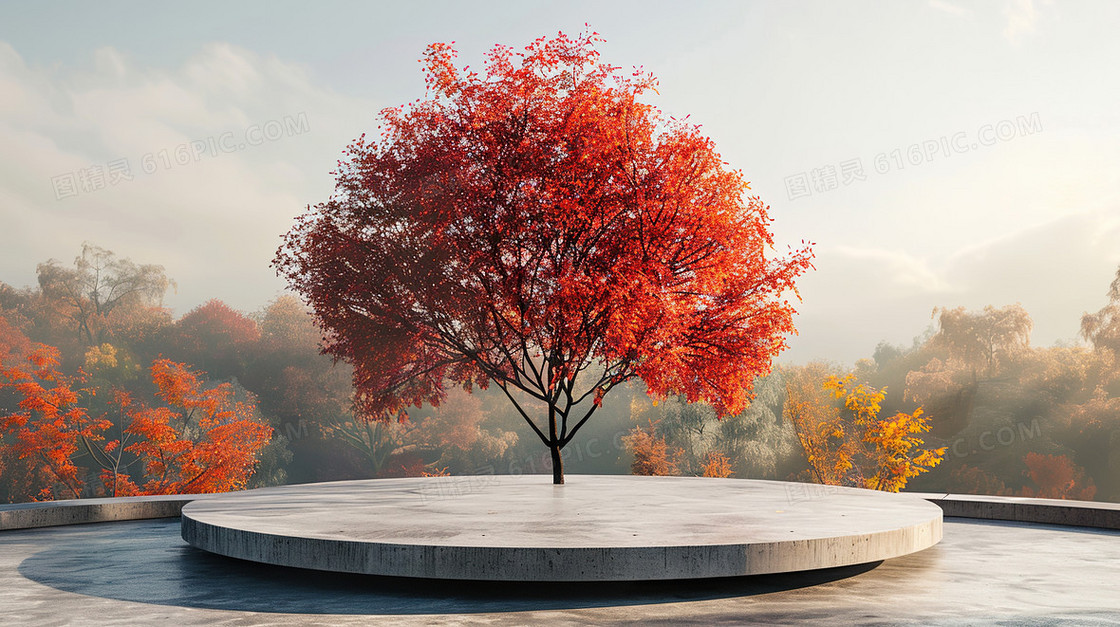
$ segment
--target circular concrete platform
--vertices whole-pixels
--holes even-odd
[[[216,554],[272,564],[329,571],[420,578],[507,581],[627,581],[708,578],[808,570],[874,562],[916,552],[936,544],[942,537],[942,509],[917,497],[848,488],[764,481],[701,478],[569,475],[565,485],[553,486],[549,475],[388,479],[285,486],[219,496],[189,503],[182,511],[181,533],[186,542]]]

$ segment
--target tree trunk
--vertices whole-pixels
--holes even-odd
[[[560,447],[557,445],[550,446],[552,468],[553,472],[553,481],[554,485],[560,485],[564,484],[563,467]]]
[[[550,404],[548,417],[549,419],[549,429],[550,435],[548,443],[550,449],[553,474],[553,481],[554,485],[562,485],[564,482],[562,461],[561,454],[561,445],[557,430],[556,409],[554,405]]]

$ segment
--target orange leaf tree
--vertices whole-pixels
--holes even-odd
[[[595,35],[560,36],[536,40],[520,53],[501,45],[488,52],[485,76],[455,67],[452,47],[434,43],[425,54],[429,98],[385,111],[380,141],[356,140],[338,169],[335,195],[307,212],[288,233],[274,263],[293,288],[305,295],[327,335],[326,351],[353,364],[358,407],[365,416],[388,420],[410,405],[439,402],[447,385],[499,387],[551,453],[554,483],[563,483],[561,452],[615,386],[638,376],[654,396],[681,392],[691,400],[709,400],[722,415],[743,409],[755,375],[765,372],[793,329],[791,305],[781,297],[812,262],[808,246],[785,257],[766,257],[772,245],[768,207],[757,198],[743,199],[748,187],[740,172],[729,169],[698,127],[664,116],[638,98],[657,82],[639,71],[630,76],[598,60]],[[542,403],[544,416],[531,416],[526,403]]]
[[[9,499],[78,498],[91,495],[86,482],[99,475],[101,485],[92,494],[119,495],[213,492],[243,488],[256,467],[258,453],[269,441],[273,430],[256,415],[254,404],[236,400],[233,387],[227,383],[208,390],[186,366],[163,359],[153,362],[151,373],[161,405],[147,406],[121,390],[111,389],[110,411],[91,416],[90,402],[99,389],[91,385],[84,371],[68,377],[59,370],[59,351],[55,347],[31,343],[0,316],[0,414],[0,473]],[[94,352],[101,361],[113,356],[112,347]],[[144,486],[135,484],[133,476],[144,476]],[[137,461],[144,468],[135,471]]]
[[[706,461],[702,466],[703,472],[701,476],[715,478],[725,478],[731,476],[732,472],[730,461],[726,456],[719,452],[713,451],[708,454]]]
[[[125,432],[138,438],[126,448],[142,460],[147,480],[142,489],[143,494],[174,494],[216,492],[243,489],[257,462],[257,453],[268,444],[273,430],[254,416],[255,406],[235,399],[233,386],[227,383],[205,390],[198,377],[182,364],[161,358],[152,363],[152,378],[157,387],[156,395],[165,405],[152,407],[135,403],[127,396],[118,396],[117,402],[131,421]]]
[[[853,433],[854,428],[842,414],[838,406],[822,384],[830,375],[829,369],[822,362],[813,362],[786,375],[786,399],[782,413],[793,425],[807,460],[811,477],[817,484],[842,485],[849,482],[848,476],[860,446],[860,438]]]
[[[0,367],[0,389],[11,388],[19,399],[16,411],[0,416],[0,455],[9,465],[16,466],[11,462],[23,462],[21,488],[37,499],[50,500],[61,497],[80,498],[85,482],[80,467],[72,460],[83,444],[104,439],[101,434],[112,425],[105,418],[91,418],[82,403],[83,397],[92,394],[92,390],[77,387],[83,383],[83,376],[66,377],[58,369],[60,358],[58,349],[41,344],[30,345],[23,359]],[[0,356],[9,351],[0,348]],[[12,473],[15,468],[5,468]],[[0,324],[6,324],[0,317]]]
[[[670,449],[664,437],[654,435],[654,426],[651,422],[647,431],[640,426],[635,427],[628,435],[623,437],[623,441],[634,457],[631,466],[631,473],[636,475],[655,476],[676,475],[679,470],[675,460],[679,455],[679,449]]]

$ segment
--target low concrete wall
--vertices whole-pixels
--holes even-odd
[[[1017,497],[915,493],[941,507],[945,517],[956,517],[1076,526],[1109,529],[1120,529],[1120,504],[1115,503]]]
[[[178,517],[183,506],[192,501],[209,495],[163,495],[155,496],[80,499],[4,505],[0,505],[0,531],[77,524]]]
[[[943,516],[1077,526],[1120,530],[1120,504],[1116,503],[992,496],[958,495],[943,493],[909,493],[922,497],[942,508]],[[100,498],[0,505],[0,531],[75,524],[179,517],[183,506],[191,501],[211,495],[167,495],[134,497]]]

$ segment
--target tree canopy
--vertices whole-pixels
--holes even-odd
[[[79,340],[88,345],[98,344],[107,338],[109,328],[129,326],[128,316],[153,305],[160,304],[167,289],[175,284],[165,274],[163,266],[152,264],[139,265],[128,259],[118,258],[112,251],[84,242],[81,254],[75,258],[73,269],[66,267],[53,259],[38,265],[37,274],[42,295],[59,316],[69,321]]]
[[[300,217],[278,252],[274,265],[312,306],[327,335],[325,351],[353,365],[358,407],[370,417],[388,419],[411,405],[439,404],[449,383],[465,387],[498,385],[552,453],[555,481],[562,482],[559,453],[616,385],[638,376],[654,395],[683,394],[691,401],[709,401],[721,415],[740,411],[747,402],[754,376],[765,373],[793,330],[794,307],[783,297],[811,264],[810,244],[785,256],[772,255],[769,208],[757,197],[744,198],[749,187],[740,172],[729,168],[696,125],[666,116],[638,99],[658,83],[640,69],[628,74],[600,61],[594,33],[573,38],[561,35],[536,40],[520,52],[498,45],[488,53],[484,76],[455,66],[451,45],[434,43],[424,56],[429,98],[386,110],[380,139],[354,141],[338,168],[335,194]],[[531,417],[533,402],[545,408],[546,417]]]

